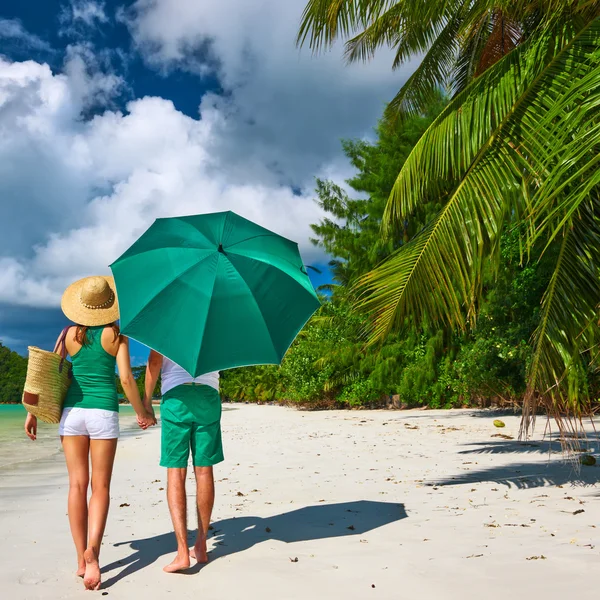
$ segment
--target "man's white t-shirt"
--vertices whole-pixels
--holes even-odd
[[[204,374],[194,378],[181,367],[166,357],[163,357],[161,392],[163,396],[172,389],[180,385],[192,382],[199,385],[207,385],[219,391],[219,372],[217,371]]]

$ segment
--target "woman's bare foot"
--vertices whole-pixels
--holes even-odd
[[[208,563],[208,559],[206,539],[197,540],[195,545],[190,551],[190,556],[195,559],[198,563],[203,564]]]
[[[168,565],[163,568],[163,571],[167,573],[175,573],[179,571],[185,570],[190,568],[190,564],[189,553],[181,554],[180,555],[179,551],[174,560]]]
[[[76,572],[76,576],[82,578],[83,578],[85,574],[86,563],[83,557],[83,555],[79,556],[78,555],[77,564],[78,562],[78,567]]]
[[[100,590],[101,576],[97,552],[92,548],[88,548],[84,553],[85,566],[84,583],[85,588],[89,590]]]

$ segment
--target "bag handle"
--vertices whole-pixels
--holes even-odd
[[[59,364],[59,373],[63,372],[62,371],[63,365],[66,359],[68,353],[66,347],[66,337],[69,330],[71,326],[66,326],[62,331],[54,349],[55,354],[59,349],[61,350],[57,353],[61,356],[61,360]],[[71,371],[69,371],[69,377],[71,377]]]

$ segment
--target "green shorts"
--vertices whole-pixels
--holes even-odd
[[[218,391],[207,385],[178,385],[163,396],[161,404],[161,456],[160,465],[167,468],[187,468],[191,449],[193,465],[198,467],[211,466],[224,460],[222,444],[220,421],[222,412],[221,401]]]

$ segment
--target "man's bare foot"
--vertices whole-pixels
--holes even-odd
[[[178,553],[173,561],[168,565],[163,568],[163,571],[167,573],[175,573],[179,571],[185,570],[190,568],[189,554],[181,555]]]
[[[202,564],[206,564],[209,560],[207,552],[206,539],[202,540],[198,540],[195,545],[190,551],[190,556],[195,559],[198,563]]]
[[[100,590],[101,576],[97,552],[92,548],[88,548],[84,553],[85,566],[84,583],[85,588],[89,590]]]

